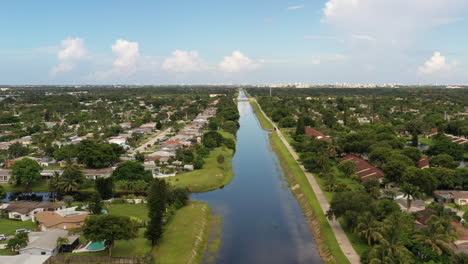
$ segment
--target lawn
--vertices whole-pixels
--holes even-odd
[[[32,187],[32,192],[48,192],[48,186],[47,181],[43,180],[40,181],[40,182]],[[6,192],[22,192],[24,191],[24,187],[23,186],[19,186],[12,184],[0,184],[2,186],[3,186]]]
[[[154,255],[156,263],[167,264],[192,263],[201,263],[208,239],[209,234],[210,210],[207,204],[202,202],[190,202],[187,206],[179,210],[166,227],[160,245],[155,248]]]
[[[205,192],[217,189],[230,183],[234,175],[231,168],[232,166],[231,162],[233,154],[232,150],[225,147],[221,147],[215,149],[210,152],[209,156],[205,159],[205,163],[202,169],[196,170],[189,172],[178,174],[177,176],[165,178],[169,183],[177,187],[187,188],[192,192]],[[221,154],[224,155],[225,159],[223,164],[220,165],[217,161],[217,157]]]
[[[193,263],[200,263],[208,240],[210,212],[208,204],[200,202],[190,202],[188,205],[177,211],[165,228],[160,245],[155,248],[154,252],[156,263],[186,263],[191,258],[193,253],[196,252],[193,257]],[[152,250],[151,244],[144,236],[145,228],[140,228],[138,238],[126,241],[122,240],[116,241],[112,253],[113,257],[145,256]],[[133,216],[146,220],[148,212],[146,204],[113,204],[109,206],[109,215]],[[84,256],[107,256],[107,251],[103,251],[92,253],[68,253],[65,255]]]
[[[138,237],[134,239],[128,240],[117,240],[112,250],[112,257],[142,257],[148,254],[152,249],[151,244],[144,236],[145,228],[140,228],[138,232]],[[87,253],[66,253],[66,255],[75,256],[107,256],[109,252],[105,251],[99,251],[101,252]]]
[[[13,220],[7,219],[0,219],[0,234],[9,235],[14,235],[17,229],[26,228],[31,230],[35,230],[36,226],[36,224],[30,220],[26,221]]]
[[[146,221],[149,220],[148,215],[148,211],[147,204],[111,204],[108,208],[109,214],[113,215],[124,216],[130,216],[137,217],[141,219]]]
[[[418,137],[418,141],[423,144],[425,145],[432,146],[434,144],[433,139],[424,137]]]
[[[257,102],[256,100],[250,100],[251,105],[260,123],[262,128],[265,130],[271,131],[273,130],[273,126],[266,118],[261,112],[260,107]]]

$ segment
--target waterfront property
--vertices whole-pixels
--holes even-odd
[[[0,208],[5,210],[7,212],[10,219],[15,219],[23,221],[29,220],[33,218],[35,214],[44,211],[55,211],[64,207],[62,206],[44,202],[22,201],[12,201],[7,203],[2,204]]]
[[[88,216],[90,212],[80,211],[61,210],[57,211],[45,211],[37,213],[34,218],[38,223],[41,231],[46,231],[50,229],[60,229],[67,230],[79,228],[83,226],[85,220]]]

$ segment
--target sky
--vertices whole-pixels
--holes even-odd
[[[0,84],[192,84],[267,84],[290,83],[323,84],[345,83],[468,84],[468,0],[207,0],[150,0],[84,0],[76,1],[50,0],[44,1],[4,0],[0,8]]]

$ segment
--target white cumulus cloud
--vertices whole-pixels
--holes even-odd
[[[176,50],[172,53],[172,57],[166,58],[162,65],[163,69],[169,72],[178,73],[201,72],[208,69],[208,65],[200,58],[198,52],[194,50],[190,51]]]
[[[234,51],[231,56],[225,56],[224,58],[219,65],[220,70],[226,73],[234,73],[244,71],[251,71],[257,69],[261,66],[260,62],[251,59],[243,54],[239,51]]]
[[[429,74],[447,72],[455,68],[457,64],[456,62],[452,62],[452,63],[447,62],[446,57],[442,55],[441,54],[440,52],[436,51],[430,59],[426,61],[424,65],[419,67],[419,73],[425,74]]]
[[[67,38],[69,39],[62,40],[61,43],[62,48],[58,52],[58,58],[59,64],[51,69],[51,74],[54,75],[60,72],[67,72],[72,70],[75,66],[76,61],[81,59],[86,56],[86,50],[84,46],[84,41],[80,38]]]
[[[112,47],[112,51],[116,56],[116,60],[115,58],[114,65],[115,69],[129,69],[134,70],[136,66],[137,61],[140,56],[139,51],[139,44],[136,42],[130,42],[126,40],[118,39]]]

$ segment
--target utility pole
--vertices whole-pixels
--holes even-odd
[[[270,86],[270,98],[272,95],[272,88]]]

